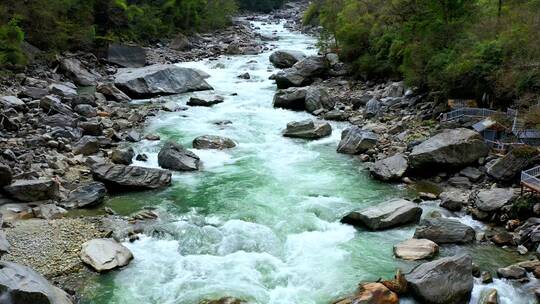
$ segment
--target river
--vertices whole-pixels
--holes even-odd
[[[157,208],[164,216],[162,222],[138,241],[124,244],[134,253],[135,259],[126,269],[103,275],[85,290],[83,304],[197,304],[202,300],[233,296],[256,304],[327,304],[354,291],[359,282],[393,276],[396,267],[409,269],[416,264],[395,260],[391,246],[413,236],[414,226],[380,232],[369,232],[339,223],[340,218],[349,211],[372,205],[388,199],[408,195],[402,186],[377,183],[366,174],[361,163],[350,156],[337,154],[335,150],[346,123],[333,123],[332,137],[314,141],[297,140],[282,137],[281,132],[288,122],[310,118],[310,114],[272,108],[272,99],[277,87],[267,78],[275,72],[268,59],[271,51],[259,55],[230,57],[180,64],[182,66],[200,69],[211,75],[208,81],[215,89],[215,94],[225,96],[225,102],[211,108],[191,107],[185,111],[160,114],[150,121],[145,132],[159,134],[162,140],[171,139],[190,147],[192,139],[201,135],[219,135],[234,139],[239,146],[227,151],[191,150],[202,158],[203,168],[199,173],[174,173],[172,186],[165,190],[113,196],[106,204],[120,214],[128,214],[145,207]],[[476,263],[489,270],[512,263],[520,258],[502,249],[485,245],[466,247],[444,247],[440,255],[468,252],[472,253]],[[252,22],[258,31],[267,36],[277,34],[279,41],[273,42],[279,49],[295,49],[314,55],[316,39],[286,30],[282,24]],[[491,285],[475,285],[473,304],[483,288],[495,286],[499,290],[501,303],[536,303],[522,290],[501,279]],[[158,142],[143,141],[133,148],[149,155],[149,162],[135,162],[142,166],[157,167]],[[185,105],[190,96],[208,94],[202,92],[164,98]],[[246,81],[235,76],[249,71],[251,79]],[[215,124],[228,119],[232,124]],[[408,298],[400,303],[416,303]],[[435,208],[425,205],[426,210]]]

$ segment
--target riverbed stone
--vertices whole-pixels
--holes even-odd
[[[65,58],[60,61],[60,68],[66,75],[68,77],[73,80],[77,84],[83,86],[90,86],[95,85],[99,77],[99,75],[86,69],[78,59],[74,58]]]
[[[100,144],[99,139],[93,136],[85,135],[78,142],[74,144],[73,148],[73,152],[75,155],[79,154],[86,155],[84,156],[89,155],[97,153],[99,150]]]
[[[48,220],[56,219],[60,219],[64,217],[64,215],[68,212],[65,209],[54,204],[42,204],[37,207],[33,208],[33,212],[35,216],[35,217]]]
[[[479,191],[475,197],[474,202],[477,208],[482,211],[487,212],[491,212],[496,211],[500,209],[504,206],[510,204],[515,197],[514,189],[510,188],[492,188],[494,189],[483,190]]]
[[[451,211],[458,211],[462,209],[462,207],[466,205],[469,199],[469,195],[470,195],[469,191],[461,189],[450,189],[443,192],[439,195],[441,201],[440,206]]]
[[[439,246],[434,242],[430,240],[424,239],[410,239],[393,246],[394,255],[399,258],[407,260],[417,260],[428,259],[432,258],[437,254],[439,250]]]
[[[308,112],[313,113],[319,110],[330,110],[334,108],[335,102],[326,89],[318,86],[311,86],[306,90],[305,103],[305,108]]]
[[[405,173],[408,167],[408,162],[404,155],[400,153],[395,155],[381,160],[376,161],[369,169],[371,174],[376,178],[380,180],[387,181],[393,181],[401,179]]]
[[[224,98],[221,96],[211,96],[209,97],[191,97],[187,103],[188,106],[213,107],[211,106],[224,102]]]
[[[423,210],[415,203],[402,199],[396,199],[375,205],[359,211],[354,211],[345,216],[341,221],[344,223],[361,226],[365,226],[371,230],[382,230],[395,227],[417,222],[419,221]]]
[[[286,128],[283,132],[283,136],[287,137],[309,139],[317,139],[329,136],[332,132],[332,129],[329,123],[326,122],[310,120],[308,120],[293,122],[288,123]]]
[[[511,265],[511,266],[500,268],[497,269],[497,275],[501,278],[511,279],[516,280],[524,278],[528,275],[525,269],[521,267],[515,265]]]
[[[182,145],[169,141],[163,145],[158,155],[158,164],[163,168],[178,171],[195,171],[199,169],[200,163],[200,158],[194,153],[186,149]]]
[[[94,207],[102,203],[107,193],[106,187],[103,183],[99,182],[90,182],[90,183],[80,186],[69,193],[67,200],[61,203],[62,206],[66,208],[85,208]]]
[[[478,304],[497,304],[499,303],[498,294],[497,290],[493,288],[490,288],[483,291],[482,290]]]
[[[422,173],[434,174],[449,168],[457,168],[464,167],[477,162],[479,158],[487,156],[489,152],[489,148],[485,143],[479,133],[468,129],[459,128],[457,129],[447,129],[414,147],[409,157],[409,163],[412,169],[417,170],[422,170]]]
[[[80,254],[81,260],[98,272],[103,272],[128,265],[133,258],[133,255],[129,249],[112,239],[93,239],[83,244]]]
[[[95,180],[103,182],[109,191],[132,191],[162,188],[170,185],[172,175],[169,171],[158,169],[133,166],[102,164],[97,164],[92,167],[92,173]]]
[[[231,139],[225,137],[210,135],[206,135],[197,137],[193,141],[193,148],[198,149],[216,149],[220,150],[233,148],[236,147],[236,143]]]
[[[47,200],[51,199],[53,200],[58,198],[59,194],[59,184],[51,179],[39,179],[37,180],[16,180],[11,184],[4,187],[4,190],[11,196],[21,201],[29,202]]]
[[[289,68],[302,59],[306,58],[306,56],[303,52],[292,50],[278,50],[271,54],[269,59],[272,64],[277,68]]]
[[[118,148],[113,150],[111,156],[111,161],[116,164],[126,165],[130,165],[132,162],[132,160],[135,156],[135,151],[130,147],[128,148]]]
[[[413,296],[422,303],[431,304],[459,304],[468,303],[473,287],[472,264],[472,258],[468,255],[461,255],[442,258],[434,261],[425,263],[418,266],[405,276]]]
[[[358,154],[363,153],[372,148],[377,144],[378,140],[378,136],[374,133],[370,131],[366,131],[356,126],[354,126],[344,130],[342,133],[341,140],[338,146],[337,151],[338,153],[349,154]]]
[[[121,67],[128,68],[137,68],[144,67],[146,63],[146,53],[145,49],[139,46],[133,45],[128,45],[115,43],[111,43],[108,47],[107,54],[107,61],[115,64]]]
[[[425,219],[421,221],[414,234],[414,238],[423,239],[428,239],[438,244],[453,243],[469,243],[475,241],[475,232],[473,228],[454,219],[442,218],[434,218],[432,219]]]
[[[177,94],[195,91],[209,90],[213,89],[203,78],[199,73],[192,69],[179,67],[175,65],[163,65],[159,64],[140,68],[130,68],[120,69],[115,76],[115,86],[120,89],[129,96],[133,98],[142,97],[151,97],[161,95],[166,95]]]
[[[28,267],[8,261],[0,261],[0,288],[2,291],[2,297],[9,296],[10,300],[8,303],[17,304],[73,304],[67,293],[48,282],[44,277]]]
[[[0,163],[0,187],[2,187],[8,185],[12,182],[12,173],[11,168],[4,164]]]
[[[293,88],[287,88],[289,89],[278,90],[274,96],[273,101],[273,106],[276,108],[281,108],[300,111],[306,109],[305,101],[307,92],[305,88]]]
[[[367,304],[399,304],[399,299],[396,293],[395,293],[389,289],[383,284],[378,282],[372,283],[364,283],[360,285],[355,295],[351,297],[335,302],[334,304],[354,304],[358,303]]]

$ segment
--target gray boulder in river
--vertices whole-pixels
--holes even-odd
[[[134,98],[139,97],[151,97],[161,95],[165,95],[178,94],[187,92],[209,90],[213,89],[198,72],[192,69],[179,67],[174,65],[164,65],[159,64],[140,68],[130,68],[120,69],[115,76],[115,85],[129,96]]]
[[[3,299],[9,299],[6,303],[15,304],[73,304],[68,295],[62,290],[48,282],[44,277],[28,267],[18,264],[6,261],[0,261],[0,289],[1,291],[0,302],[4,304]]]
[[[329,123],[320,121],[314,121],[309,119],[302,121],[288,123],[286,128],[283,133],[283,136],[288,137],[296,138],[313,139],[317,139],[325,137],[331,135],[332,129]]]
[[[299,87],[308,85],[313,82],[314,78],[323,76],[328,70],[324,57],[316,56],[310,56],[298,62],[291,68],[281,71],[275,75],[275,79],[278,89],[285,89],[291,87]]]
[[[355,225],[365,226],[372,230],[381,230],[399,226],[419,221],[423,210],[415,203],[402,199],[397,199],[386,202],[358,211],[351,212],[341,220],[344,223]]]
[[[285,89],[281,90],[278,90],[274,96],[273,101],[273,106],[276,108],[282,108],[292,110],[305,110],[306,106],[305,102],[306,98],[306,92],[307,92],[305,88],[297,88],[294,87]]]
[[[487,212],[491,212],[496,211],[500,209],[504,206],[511,203],[516,196],[512,188],[494,188],[492,189],[482,190],[477,193],[474,198],[474,202],[477,208],[482,211]]]
[[[333,99],[329,94],[326,89],[316,86],[311,86],[306,90],[305,103],[305,107],[308,112],[313,113],[318,110],[329,110],[333,109],[335,105],[335,101]]]
[[[192,152],[186,149],[182,145],[169,141],[164,144],[158,155],[158,162],[161,167],[167,169],[178,171],[195,171],[199,169],[200,163],[200,158]]]
[[[475,238],[475,232],[473,228],[454,219],[442,218],[435,218],[433,219],[425,219],[421,221],[414,234],[414,238],[421,239],[428,239],[438,244],[449,243],[471,243]]]
[[[147,168],[135,166],[116,165],[106,164],[98,164],[91,168],[94,179],[103,182],[106,186],[108,190],[115,191],[132,191],[154,189],[165,187],[170,185],[172,175],[169,171],[151,168]]]
[[[277,68],[289,68],[299,61],[307,57],[303,52],[291,50],[278,50],[271,54],[270,58],[270,62]]]
[[[431,304],[459,304],[468,303],[470,298],[473,287],[472,264],[472,258],[466,255],[448,257],[425,263],[418,266],[405,276],[413,296],[422,303]]]
[[[456,129],[447,129],[414,147],[409,157],[409,166],[416,171],[423,170],[421,173],[435,173],[448,168],[455,169],[467,166],[471,164],[477,163],[479,158],[487,156],[489,152],[489,148],[479,133],[468,129],[460,128]]]
[[[378,142],[378,138],[376,134],[372,132],[363,130],[358,127],[354,126],[346,129],[342,132],[341,140],[337,148],[337,152],[347,154],[359,154],[365,152],[370,149],[374,147]]]
[[[392,181],[401,179],[405,173],[408,167],[408,162],[403,154],[399,153],[395,155],[375,162],[370,168],[370,173],[376,178],[385,181]]]
[[[112,239],[94,239],[83,243],[80,255],[81,260],[98,272],[102,272],[125,266],[133,259],[133,255],[129,249]]]
[[[193,147],[196,149],[220,149],[218,150],[234,148],[237,144],[231,139],[223,137],[210,135],[205,135],[197,137],[193,141]]]

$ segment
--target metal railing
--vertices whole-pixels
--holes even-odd
[[[493,150],[502,154],[505,154],[509,152],[511,148],[512,148],[525,145],[524,143],[518,142],[504,142],[489,140],[486,139],[485,141],[488,146]]]
[[[458,109],[457,109],[441,115],[441,121],[444,122],[454,120],[463,117],[488,117],[498,113],[505,114],[494,110],[483,108],[460,108]]]
[[[535,189],[540,189],[540,177],[539,179],[540,173],[540,166],[524,171],[522,171],[521,176],[521,182],[522,184],[526,184],[527,186],[537,188]]]

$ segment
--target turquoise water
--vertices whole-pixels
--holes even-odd
[[[125,244],[134,252],[135,260],[123,270],[103,275],[85,291],[83,303],[102,304],[146,303],[151,304],[197,304],[202,300],[233,296],[251,303],[270,304],[318,304],[329,303],[353,291],[359,282],[392,276],[396,267],[411,268],[414,264],[396,261],[391,254],[393,244],[412,237],[414,226],[381,232],[369,232],[340,224],[339,219],[348,212],[406,194],[399,186],[378,183],[369,178],[360,162],[349,156],[337,154],[335,150],[345,123],[333,123],[333,135],[315,142],[284,138],[280,134],[289,121],[311,118],[309,114],[272,108],[272,98],[276,89],[268,77],[276,71],[268,61],[270,51],[256,56],[223,57],[218,60],[186,63],[181,66],[199,68],[213,76],[207,80],[226,101],[212,108],[193,107],[183,112],[163,113],[151,121],[145,132],[160,134],[162,140],[171,139],[190,147],[194,137],[207,134],[230,137],[239,144],[236,148],[225,151],[192,150],[202,158],[203,168],[197,173],[175,173],[172,186],[165,190],[114,196],[106,204],[121,214],[129,214],[142,208],[157,208],[164,216],[161,223],[139,241]],[[302,50],[313,54],[314,39],[284,29],[282,25],[257,22],[260,31],[267,35],[277,33],[281,39],[276,42],[278,48]],[[447,249],[449,254],[463,250],[472,252],[489,266],[493,256],[515,260],[514,256],[491,247]],[[138,151],[150,155],[149,162],[135,162],[142,166],[157,167],[158,142],[145,142],[133,147]],[[509,299],[515,299],[517,290],[503,281],[495,282],[508,290]],[[184,105],[192,94],[164,98]],[[245,72],[251,73],[252,80],[240,80],[236,76]],[[230,120],[232,124],[218,127],[215,121]],[[503,303],[533,303],[518,294],[524,300]]]

